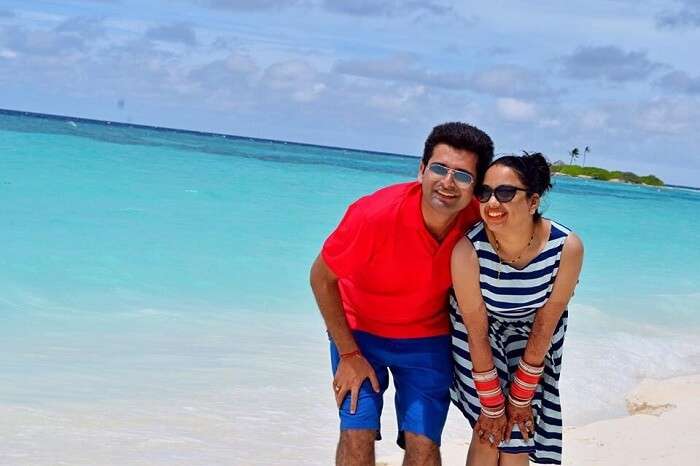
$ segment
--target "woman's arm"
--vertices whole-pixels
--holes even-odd
[[[562,251],[558,273],[554,283],[552,292],[546,304],[537,311],[530,336],[522,358],[527,363],[534,366],[541,366],[550,347],[552,337],[557,325],[573,294],[581,270],[583,257],[583,244],[577,236],[571,233],[565,241]]]
[[[477,254],[472,244],[466,238],[462,238],[455,247],[452,254],[451,266],[453,285],[459,306],[460,313],[467,329],[469,350],[472,359],[473,371],[478,372],[485,372],[495,367],[488,335],[488,320],[485,305],[482,298],[479,280],[479,264]]]
[[[583,253],[583,245],[577,236],[570,234],[564,244],[560,260],[559,269],[549,298],[546,304],[537,310],[530,335],[518,369],[511,383],[509,398],[506,409],[508,421],[505,438],[510,439],[514,425],[517,425],[523,437],[526,441],[534,431],[534,421],[530,402],[542,373],[545,356],[549,350],[552,337],[557,325],[573,294],[582,265]]]
[[[478,257],[472,244],[464,237],[454,248],[451,262],[453,284],[461,315],[467,331],[469,350],[473,368],[472,375],[481,405],[481,413],[474,427],[474,432],[481,442],[495,449],[504,437],[507,423],[504,404],[505,400],[500,385],[500,381],[494,366],[493,356],[488,335],[488,317],[481,293],[479,279],[479,266]]]

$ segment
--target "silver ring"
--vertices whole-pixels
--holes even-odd
[[[338,385],[334,385],[334,390],[335,392],[339,392],[341,387]]]
[[[483,431],[485,430],[479,430],[478,432],[478,436],[481,437],[483,436],[485,432]]]
[[[488,439],[489,443],[494,444],[495,442],[495,438],[493,434],[489,434],[488,437]]]
[[[532,426],[532,422],[531,420],[527,420],[525,423],[526,428],[527,427],[531,427]]]

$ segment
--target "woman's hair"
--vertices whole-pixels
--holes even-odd
[[[549,164],[544,156],[540,152],[530,153],[523,151],[523,156],[510,155],[504,156],[493,161],[490,166],[501,165],[511,168],[517,175],[520,180],[527,190],[527,197],[537,194],[541,197],[552,187],[551,180],[551,176]],[[541,218],[541,214],[538,209],[533,215],[536,222]]]

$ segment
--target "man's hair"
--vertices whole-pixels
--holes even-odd
[[[434,127],[425,142],[422,160],[423,165],[427,166],[430,159],[432,157],[434,148],[439,144],[445,144],[455,149],[466,150],[474,153],[477,157],[477,162],[476,185],[481,184],[486,170],[493,159],[494,155],[494,146],[492,140],[485,132],[471,125],[461,122],[447,122]]]

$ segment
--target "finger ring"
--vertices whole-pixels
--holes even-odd
[[[484,431],[483,430],[479,430],[478,433],[479,437],[482,437],[484,435]]]
[[[488,440],[491,444],[495,443],[495,437],[491,434],[488,435]]]
[[[532,426],[532,422],[531,420],[527,420],[525,423],[526,428],[527,427],[531,427]]]
[[[338,385],[334,385],[334,388],[335,392],[339,392],[341,387]]]

